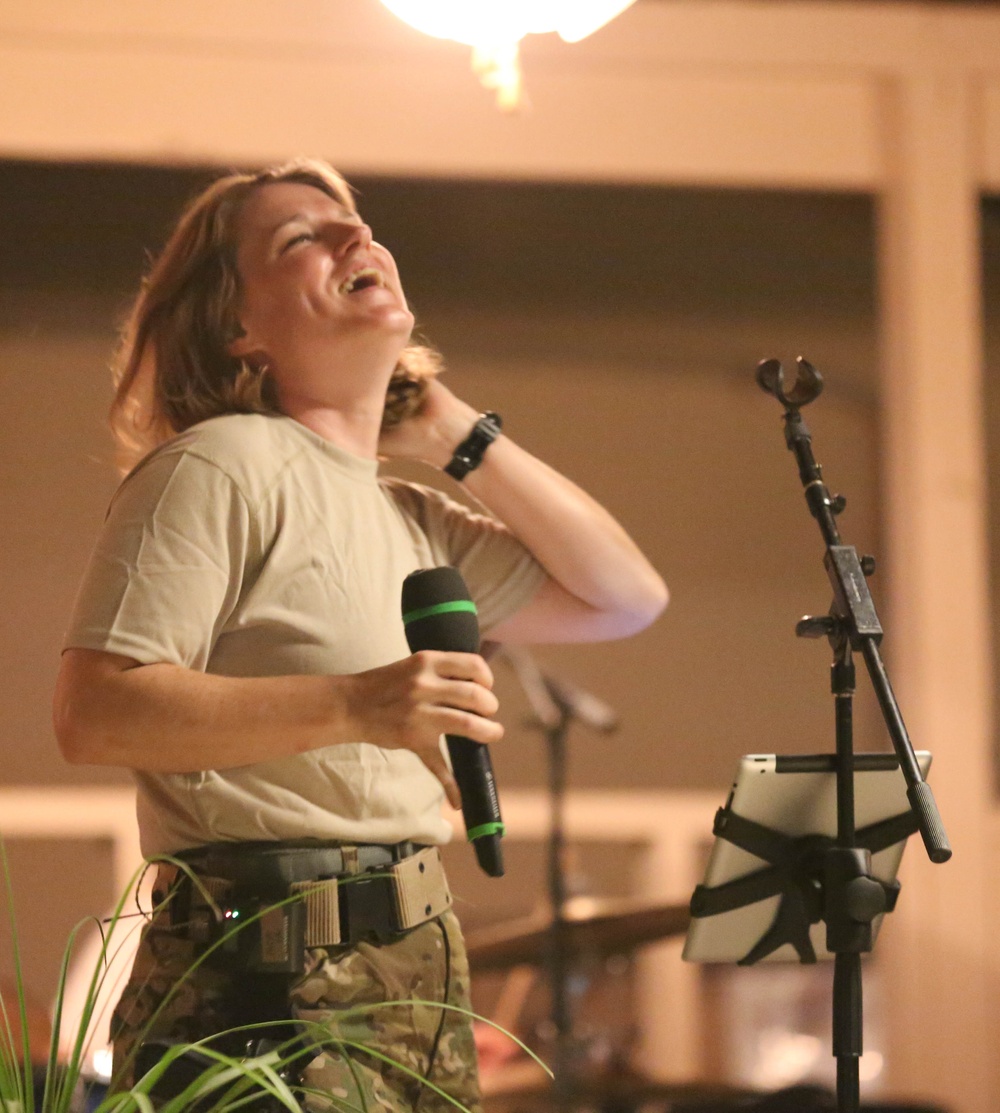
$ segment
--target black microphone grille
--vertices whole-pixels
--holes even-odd
[[[402,611],[407,640],[411,651],[430,649],[447,651],[478,652],[480,645],[479,629],[476,609],[461,573],[450,565],[412,572],[404,580],[402,590]]]
[[[405,577],[403,584],[403,602],[404,620],[407,613],[440,603],[463,600],[470,601],[470,593],[462,575],[457,568],[449,565],[414,571]]]

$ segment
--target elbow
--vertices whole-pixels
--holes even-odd
[[[92,687],[64,667],[60,672],[54,696],[52,710],[52,725],[59,749],[64,759],[70,764],[103,764],[103,733],[95,715]]]
[[[653,624],[663,612],[669,601],[669,592],[665,583],[659,576],[653,573],[643,585],[641,591],[635,591],[623,605],[606,614],[607,625],[602,636],[613,639],[630,637],[643,631]]]
[[[85,739],[81,737],[80,733],[75,731],[68,731],[63,727],[58,727],[56,731],[56,738],[60,752],[64,760],[70,765],[95,764],[93,757]]]
[[[630,619],[632,623],[630,634],[638,633],[646,629],[662,614],[669,602],[669,591],[665,582],[658,574],[652,573],[641,595],[637,598],[635,606],[630,610]]]
[[[656,574],[655,582],[651,584],[647,608],[648,620],[646,625],[650,624],[658,618],[666,608],[670,599],[669,590],[663,578]]]
[[[85,720],[64,714],[57,710],[53,717],[53,723],[57,744],[63,759],[70,765],[113,765],[118,764],[113,757],[105,735],[88,724]]]
[[[94,763],[92,734],[87,728],[72,696],[61,686],[57,691],[53,706],[52,722],[57,744],[64,760],[70,764],[83,764]]]

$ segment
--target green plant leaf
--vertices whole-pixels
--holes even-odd
[[[160,1103],[158,1113],[186,1113],[196,1099],[207,1112],[235,1113],[266,1092],[291,1113],[303,1113],[298,1095],[320,1093],[307,1085],[290,1086],[279,1073],[302,1058],[322,1052],[341,1055],[355,1082],[361,1103],[322,1095],[345,1113],[371,1113],[354,1052],[359,1052],[416,1080],[460,1111],[469,1113],[462,1104],[429,1079],[362,1040],[343,1039],[336,1031],[338,1022],[404,1003],[451,1011],[492,1026],[504,1034],[552,1077],[552,1072],[534,1052],[509,1031],[468,1009],[438,1001],[410,999],[354,1006],[322,1022],[287,1019],[241,1025],[198,1041],[174,1044],[127,1092],[110,1091],[97,1106],[94,1113],[154,1113],[153,1089],[178,1058],[194,1053],[205,1059],[205,1069],[176,1096]],[[73,927],[61,960],[43,1100],[39,1109],[35,1109],[27,1019],[27,1005],[20,965],[12,889],[6,853],[0,837],[0,864],[3,870],[13,939],[17,1014],[0,998],[0,1108],[6,1113],[70,1113],[83,1076],[85,1058],[93,1037],[98,999],[110,971],[109,950],[131,894],[138,889],[145,871],[158,862],[168,862],[186,872],[206,903],[222,921],[223,912],[186,862],[167,856],[151,860],[136,872],[113,910],[85,996],[83,1009],[66,1063],[58,1061],[69,966],[84,926],[96,922],[89,917]],[[147,1035],[175,993],[222,945],[273,909],[303,898],[296,895],[262,908],[228,928],[202,950],[150,1016],[145,1029]],[[255,1058],[241,1059],[226,1054],[210,1044],[216,1038],[265,1030],[270,1033],[287,1026],[290,1038]],[[20,1061],[14,1033],[15,1017],[21,1019]]]

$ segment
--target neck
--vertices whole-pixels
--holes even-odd
[[[342,351],[335,366],[308,364],[297,367],[295,373],[275,376],[281,410],[323,438],[353,454],[368,459],[376,459],[388,383],[398,359],[400,346],[396,345],[389,351],[373,361],[369,352],[364,360],[350,361]]]
[[[376,459],[384,400],[384,395],[377,406],[358,406],[349,410],[303,400],[297,403],[294,399],[282,405],[283,412],[329,442],[356,456],[366,459]]]

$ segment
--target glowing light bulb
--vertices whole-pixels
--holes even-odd
[[[484,85],[496,91],[499,105],[504,108],[515,108],[522,102],[522,86],[519,61],[519,43],[526,34],[557,32],[565,42],[577,42],[595,32],[630,6],[635,0],[382,0],[383,5],[409,25],[426,34],[463,43],[473,48],[473,68]]]

